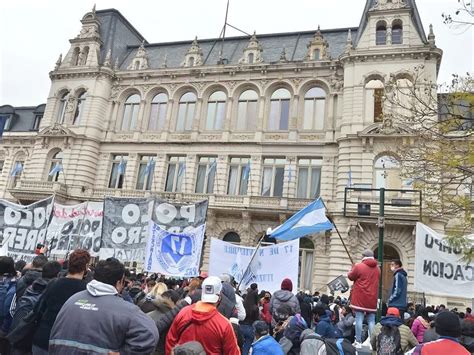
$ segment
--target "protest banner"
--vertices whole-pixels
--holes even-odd
[[[471,298],[474,293],[474,265],[472,262],[468,263],[462,260],[463,254],[462,249],[449,246],[443,236],[421,223],[417,223],[416,228],[415,272],[414,285],[416,291],[437,295],[468,298]]]
[[[242,281],[241,285],[241,289],[245,289],[249,287],[251,283],[257,283],[260,289],[272,292],[280,289],[281,283],[284,278],[290,278],[294,285],[294,293],[297,289],[298,277],[299,247],[299,239],[287,242],[259,248],[246,274],[243,275],[254,253],[256,248],[240,246],[214,238],[212,238],[210,251],[209,270],[209,275],[220,275],[223,273],[227,273],[233,276],[237,282]]]
[[[169,276],[184,277],[194,277],[199,275],[199,269],[205,230],[205,224],[202,224],[197,227],[186,228],[186,231],[181,233],[172,233],[162,228],[151,220],[150,225],[150,236],[147,245],[144,269],[149,272],[155,272]]]
[[[53,196],[29,205],[18,205],[5,200],[0,200],[0,239],[2,242],[2,249],[1,254],[13,257],[16,261],[22,259],[28,262],[34,258],[37,245],[45,243],[47,228],[51,215],[53,204]]]
[[[156,198],[153,216],[153,221],[150,222],[150,237],[147,244],[144,270],[151,272],[156,272],[170,276],[183,277],[191,277],[198,276],[205,231],[205,226],[208,204],[207,200],[194,204],[176,204],[157,199]]]
[[[66,257],[69,252],[78,248],[88,250],[91,256],[98,256],[101,244],[103,206],[103,202],[86,202],[76,205],[63,205],[58,203],[54,203],[52,218],[47,230],[47,243],[50,255],[58,257]]]
[[[102,260],[113,256],[123,262],[130,261],[143,262],[148,234],[149,223],[153,212],[154,198],[112,198],[106,197],[104,203],[104,212],[102,230],[102,243],[99,255]]]

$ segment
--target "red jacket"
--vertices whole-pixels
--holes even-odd
[[[260,319],[264,321],[268,324],[271,324],[272,316],[270,312],[270,304],[268,300],[263,299],[261,302],[262,308],[262,310],[260,314]]]
[[[177,345],[180,345],[190,341],[199,341],[208,355],[241,355],[233,328],[229,320],[222,316],[213,305],[201,302],[197,303],[182,309],[173,322],[166,338],[166,354],[171,354],[171,350]]]
[[[412,353],[414,355],[464,355],[468,355],[471,353],[462,346],[462,345],[455,341],[449,339],[445,339],[441,338],[441,339],[423,344],[417,346]]]
[[[354,282],[351,295],[351,306],[355,311],[376,312],[377,308],[378,290],[380,275],[380,270],[376,260],[372,258],[367,258],[360,263],[356,264],[348,274],[348,279]]]

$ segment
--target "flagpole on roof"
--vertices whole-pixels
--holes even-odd
[[[326,211],[326,216],[328,219],[333,225],[338,235],[347,254],[350,260],[353,265],[355,264],[343,239],[340,233],[334,220],[329,212],[327,207],[324,202],[322,198],[321,200],[322,202]]]

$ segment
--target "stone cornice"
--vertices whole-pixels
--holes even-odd
[[[111,69],[103,66],[99,66],[94,68],[82,68],[78,69],[77,67],[65,69],[60,69],[52,71],[49,74],[51,80],[69,79],[80,78],[102,78],[100,77],[112,79],[115,77],[115,72]]]
[[[352,62],[363,62],[371,60],[376,60],[403,59],[410,58],[417,59],[421,57],[433,56],[440,63],[443,52],[440,48],[432,48],[428,46],[417,46],[419,47],[397,48],[386,48],[374,50],[368,50],[360,49],[352,50],[349,52],[344,53],[340,56],[339,60],[344,64]]]

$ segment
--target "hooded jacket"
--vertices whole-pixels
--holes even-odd
[[[278,290],[272,295],[270,302],[270,311],[273,318],[275,313],[275,312],[281,305],[286,304],[291,308],[293,315],[301,312],[299,302],[295,295],[291,292],[287,290]]]
[[[284,353],[281,346],[273,337],[269,335],[265,335],[257,340],[253,343],[251,348],[252,350],[251,355],[283,355]]]
[[[417,339],[420,344],[421,342],[422,344],[425,331],[429,328],[429,322],[425,320],[421,315],[414,320],[411,329],[413,333]]]
[[[326,347],[324,341],[311,329],[305,329],[301,334],[300,339],[301,343],[300,350],[300,355],[326,355]]]
[[[23,295],[28,287],[33,284],[34,281],[42,277],[42,271],[39,269],[30,269],[25,272],[25,274],[17,281],[16,294],[16,298],[18,299],[23,296]]]
[[[408,351],[419,344],[417,340],[411,331],[410,328],[403,324],[402,320],[400,318],[393,316],[386,316],[381,319],[380,323],[377,323],[372,334],[370,339],[372,347],[375,351],[377,348],[377,337],[381,332],[382,326],[394,326],[398,327],[400,334],[400,344],[402,349],[404,353]]]
[[[325,311],[325,315],[320,317],[315,330],[317,334],[324,338],[336,338],[336,329],[334,325],[332,323],[331,318],[332,312],[330,311]]]
[[[394,276],[390,297],[388,301],[388,307],[395,307],[401,309],[407,309],[407,272],[401,268],[395,271]]]
[[[164,318],[166,314],[174,308],[174,304],[169,300],[160,296],[152,300],[151,303],[153,307],[153,310],[147,313],[146,313],[156,324],[160,318]],[[165,353],[165,344],[166,336],[168,329],[159,332],[160,338],[157,346],[155,354],[164,355]]]
[[[176,317],[167,335],[166,342],[166,354],[170,354],[172,349],[177,345],[180,345],[190,341],[198,341],[203,347],[208,355],[240,355],[240,351],[238,347],[236,337],[230,321],[217,311],[214,305],[199,301],[198,303],[185,307]]]
[[[89,354],[100,354],[112,352],[118,352],[122,354],[152,354],[158,342],[158,331],[155,323],[136,306],[124,300],[118,296],[116,288],[93,279],[87,286],[86,290],[73,295],[64,305],[59,313],[52,329],[49,344],[49,354],[66,354],[70,355]]]
[[[236,300],[235,289],[234,291],[233,287],[228,283],[223,282],[222,285],[221,301],[217,309],[222,315],[228,319],[232,317],[237,317]]]
[[[34,280],[32,285],[28,287],[21,298],[16,301],[16,305],[12,323],[11,330],[15,328],[20,322],[34,307],[40,298],[40,297],[46,288],[48,284],[48,280],[41,278]]]
[[[352,269],[348,274],[348,279],[354,282],[351,295],[351,306],[355,311],[376,312],[377,306],[378,287],[380,276],[380,270],[377,265],[377,261],[373,258],[364,258],[362,262],[354,265]]]

